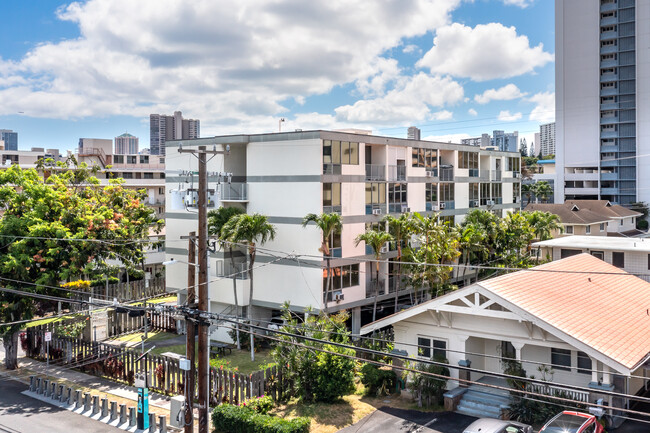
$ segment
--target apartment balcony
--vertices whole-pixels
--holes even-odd
[[[618,81],[618,74],[610,73],[608,74],[604,74],[600,76],[600,81],[601,83]]]
[[[618,35],[617,31],[609,31],[605,32],[602,32],[600,35],[600,39],[601,41],[606,40],[616,39],[618,36]]]
[[[600,96],[614,96],[618,95],[618,88],[614,87],[609,87],[600,90]]]
[[[233,183],[229,184],[218,184],[218,192],[220,201],[225,202],[248,202],[248,184],[244,183]]]
[[[618,167],[619,165],[619,161],[615,159],[611,159],[613,160],[601,160],[600,162],[600,166],[603,167]]]
[[[440,167],[439,172],[439,180],[442,181],[454,181],[454,172],[453,167],[448,167],[450,168],[444,167]]]
[[[148,200],[144,203],[147,204],[148,206],[157,207],[161,207],[165,205],[165,200],[163,199],[158,199],[154,200]]]
[[[600,54],[606,54],[617,53],[618,51],[618,46],[616,45],[606,45],[608,46],[604,46],[600,47]]]
[[[440,202],[440,209],[442,210],[446,210],[455,209],[455,201],[443,201],[445,202]]]
[[[501,181],[502,179],[502,172],[499,170],[491,170],[491,178],[490,176],[491,181]]]
[[[617,3],[615,2],[611,2],[613,3],[607,3],[601,4],[600,8],[600,12],[607,12],[616,11],[618,7]]]
[[[479,177],[479,170],[477,169],[469,169],[469,177]]]
[[[403,213],[410,212],[410,208],[409,208],[407,203],[390,203],[388,207],[389,213]]]
[[[600,124],[603,125],[614,124],[619,123],[619,119],[618,116],[613,116],[611,117],[601,117],[600,120]]]
[[[600,67],[603,68],[617,67],[620,65],[619,64],[618,60],[614,59],[609,59],[611,60],[604,60],[600,62]]]
[[[386,181],[386,172],[385,174],[386,169],[385,165],[370,164],[366,164],[365,169],[366,174],[365,181]]]
[[[406,181],[406,166],[393,165],[389,165],[391,166],[388,166],[388,180],[391,181]]]
[[[339,164],[323,164],[323,174],[326,175],[340,175],[341,173],[341,165]]]
[[[601,26],[613,25],[617,24],[617,22],[618,18],[614,16],[615,17],[611,17],[601,18],[600,23]]]
[[[596,196],[600,193],[598,187],[594,188],[582,187],[584,188],[565,188],[565,195],[570,196]]]
[[[602,180],[600,181],[615,181],[619,179],[619,175],[617,172],[613,172],[611,173],[601,173],[600,179]]]
[[[602,138],[618,138],[619,136],[618,131],[601,131],[600,136]]]
[[[387,213],[387,208],[386,204],[366,204],[366,215],[382,215]]]
[[[600,153],[615,153],[619,151],[619,146],[617,145],[601,145],[600,151],[602,152]]]
[[[600,110],[615,110],[619,108],[619,104],[616,102],[609,102],[611,103],[606,103],[600,104]]]
[[[484,181],[489,181],[490,177],[490,170],[480,170],[479,173],[479,180]]]
[[[230,260],[218,260],[216,263],[216,276],[224,278],[233,278],[240,280],[248,280],[248,262],[237,262],[233,265]]]
[[[598,173],[595,169],[593,172],[583,172],[565,173],[565,180],[570,181],[598,181]]]
[[[426,171],[426,177],[438,177],[438,168],[427,168]]]
[[[618,195],[619,193],[619,189],[617,188],[601,188],[600,191],[602,195]]]

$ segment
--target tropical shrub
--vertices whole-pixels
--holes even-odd
[[[212,424],[217,432],[230,433],[308,433],[311,421],[307,418],[296,418],[287,420],[269,415],[258,413],[248,407],[231,405],[226,403],[215,408],[212,414]]]
[[[374,364],[366,363],[361,369],[361,381],[365,388],[365,393],[368,395],[375,395],[380,396],[389,394],[395,387],[396,380],[397,378],[395,372],[389,366],[383,367],[379,367]]]
[[[322,347],[326,352],[318,352],[316,364],[314,371],[315,379],[313,386],[313,396],[314,400],[324,402],[333,402],[354,391],[354,373],[355,365],[354,360],[339,355],[355,356],[355,351],[351,349],[342,348],[326,344]]]
[[[243,403],[242,402],[242,406],[249,408],[257,413],[265,415],[272,410],[275,404],[272,398],[268,396],[263,395],[263,396],[248,400]]]
[[[415,368],[418,372],[404,372],[408,379],[407,386],[420,405],[424,403],[428,406],[432,405],[441,404],[443,400],[442,398],[446,388],[447,381],[446,377],[449,377],[450,372],[447,367],[439,364],[419,363]],[[448,364],[448,359],[441,357],[435,357],[434,360],[440,363]]]

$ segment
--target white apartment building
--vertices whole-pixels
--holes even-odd
[[[297,312],[309,306],[320,311],[324,305],[324,259],[320,252],[321,232],[314,226],[302,227],[302,220],[307,213],[340,212],[343,222],[342,234],[332,238],[334,278],[332,296],[328,303],[329,310],[351,309],[353,328],[358,330],[368,306],[373,304],[374,288],[370,283],[373,267],[366,260],[373,257],[363,243],[355,247],[355,237],[376,226],[387,213],[398,215],[404,212],[439,213],[441,218],[458,224],[469,210],[476,208],[490,209],[499,214],[517,210],[520,198],[520,154],[487,150],[464,145],[384,137],[348,132],[315,131],[228,136],[167,142],[166,259],[187,260],[187,242],[179,239],[197,228],[197,214],[191,209],[182,209],[177,191],[191,189],[197,178],[181,174],[186,171],[197,172],[197,160],[191,154],[177,154],[179,143],[185,148],[230,146],[230,155],[217,155],[208,163],[208,172],[232,172],[232,184],[220,183],[217,176],[210,176],[209,188],[217,193],[212,206],[240,206],[247,212],[265,214],[277,229],[277,237],[263,246],[276,253],[259,252],[256,261],[253,316],[260,319],[269,319],[278,314],[282,304],[287,300]],[[238,271],[237,289],[239,305],[247,305],[249,293],[244,254],[234,270],[221,251],[210,254],[210,288],[211,312],[233,312],[234,300],[232,282],[229,278],[219,279]],[[186,266],[167,267],[168,292],[187,287]],[[394,294],[393,280],[380,277],[382,287],[378,301],[392,305]],[[229,340],[222,328],[212,338]],[[390,274],[392,270],[383,265],[381,275]],[[297,258],[277,259],[293,253]]]
[[[556,0],[556,100],[557,146],[556,159],[560,178],[556,186],[556,203],[562,203],[565,199],[601,199],[624,205],[639,201],[650,201],[650,171],[643,169],[645,159],[637,159],[650,153],[650,50],[645,42],[650,36],[650,2],[643,0]]]
[[[540,149],[543,156],[554,155],[556,151],[556,143],[555,139],[556,135],[555,126],[555,122],[546,124],[540,125],[540,132],[539,136],[540,144]]]

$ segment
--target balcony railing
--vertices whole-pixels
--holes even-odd
[[[442,166],[439,170],[439,180],[442,181],[453,181],[454,179],[454,172],[453,167],[449,168],[442,168]]]
[[[340,248],[332,248],[330,249],[331,257],[340,258],[342,257],[342,248],[338,247]]]
[[[233,278],[233,275],[236,279],[243,280],[248,280],[248,262],[235,262],[234,267],[230,260],[220,260],[216,262],[216,276],[218,277]]]
[[[455,209],[455,201],[445,201],[440,203],[441,210],[444,210]]]
[[[388,175],[389,181],[405,181],[406,179],[406,166],[392,165],[391,165],[387,168],[389,168],[389,173]]]
[[[341,165],[339,164],[323,164],[323,174],[336,175],[340,175],[341,173]]]
[[[385,167],[384,165],[371,164],[367,164],[365,169],[366,173],[366,181],[381,181],[386,180]]]
[[[386,204],[367,204],[366,207],[366,215],[370,215],[372,214],[379,215],[386,214],[387,208]]]
[[[248,201],[248,184],[244,183],[232,183],[230,184],[220,184],[218,189],[219,193],[219,199],[222,201]]]
[[[494,181],[501,181],[502,179],[502,172],[499,170],[492,170],[491,173],[491,180]]]
[[[469,169],[469,177],[479,177],[479,170],[477,169]]]
[[[372,280],[366,284],[366,298],[374,297],[376,292],[374,291],[377,290],[379,295],[380,295],[384,294],[385,280],[380,279],[377,285],[377,281],[373,279],[374,280]]]

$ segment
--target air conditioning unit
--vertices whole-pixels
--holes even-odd
[[[344,294],[342,293],[336,293],[334,296],[334,300],[337,302],[344,300]]]
[[[382,213],[381,210],[382,209],[373,209],[372,212],[373,215],[380,215]]]
[[[426,172],[425,176],[428,177],[433,177],[433,172],[429,171],[426,171]]]
[[[401,206],[401,213],[408,213],[410,212],[410,208],[406,206]]]
[[[470,207],[479,207],[479,200],[471,200],[470,203]]]
[[[434,211],[438,211],[440,210],[440,206],[438,205],[434,205],[436,204],[432,205],[432,210]]]
[[[380,253],[383,254],[388,253],[388,248],[387,246],[383,246],[382,248],[381,246]]]
[[[446,203],[442,202],[441,202],[439,206],[439,208],[440,210],[445,209],[446,205]]]
[[[486,205],[491,206],[495,205],[495,201],[493,200],[486,200]]]

